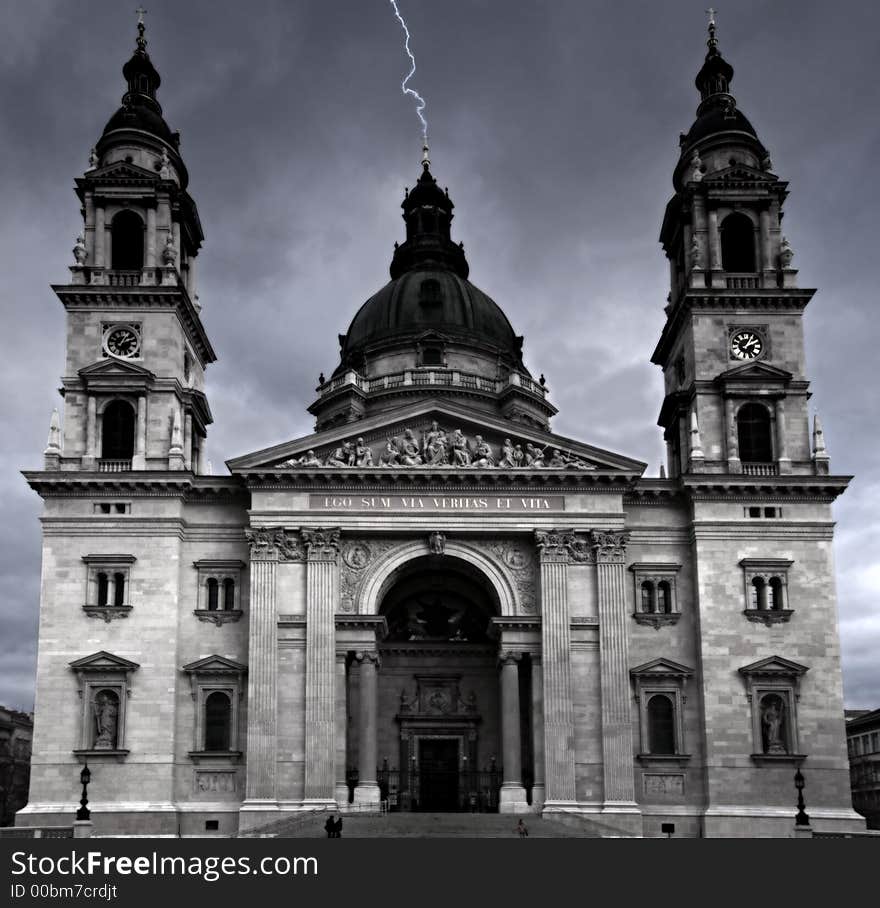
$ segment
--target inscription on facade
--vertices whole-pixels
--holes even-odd
[[[412,496],[393,495],[379,496],[312,494],[309,500],[310,510],[349,511],[391,511],[404,512],[442,511],[459,513],[472,512],[547,512],[564,510],[565,499],[562,495],[539,496],[438,496],[434,495]]]
[[[644,776],[644,789],[646,795],[657,796],[679,796],[683,795],[684,789],[684,776],[680,774],[649,774],[647,772]]]

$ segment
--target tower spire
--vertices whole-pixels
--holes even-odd
[[[145,36],[145,26],[144,15],[146,14],[147,10],[142,7],[138,7],[135,11],[138,17],[137,24],[138,36],[136,40],[137,50],[140,52],[146,53],[146,48],[147,42]]]

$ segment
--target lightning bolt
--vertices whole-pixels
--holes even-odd
[[[406,95],[411,95],[416,102],[416,112],[422,127],[423,146],[427,146],[427,136],[428,124],[423,112],[426,106],[426,100],[415,90],[406,85],[416,72],[416,61],[410,47],[410,33],[405,21],[398,8],[396,0],[390,0],[395,14],[405,34],[405,50],[411,62],[411,69],[401,83],[402,92]]]

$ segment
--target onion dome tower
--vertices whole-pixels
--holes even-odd
[[[318,431],[411,402],[421,396],[452,398],[477,409],[546,429],[555,409],[549,402],[544,384],[533,380],[522,360],[522,336],[517,336],[501,308],[485,293],[469,281],[469,268],[462,245],[450,238],[454,204],[432,175],[426,146],[419,179],[401,203],[407,239],[396,245],[390,267],[391,280],[359,308],[345,334],[340,336],[340,361],[329,381],[319,384],[319,398],[310,406]]]

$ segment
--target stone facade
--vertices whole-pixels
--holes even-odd
[[[343,340],[341,362],[312,405],[317,433],[230,461],[228,477],[205,475],[202,440],[212,417],[204,393],[204,369],[214,358],[198,312],[194,270],[201,234],[177,147],[161,116],[143,36],[127,69],[126,110],[152,112],[146,132],[112,119],[78,188],[84,201],[86,235],[69,284],[54,287],[69,316],[64,420],[53,419],[43,470],[25,474],[45,503],[36,721],[30,804],[17,815],[21,825],[63,821],[76,803],[79,763],[90,764],[92,815],[103,833],[190,835],[251,829],[287,814],[319,808],[541,812],[627,834],[659,836],[663,822],[688,836],[791,835],[794,768],[804,766],[813,828],[859,828],[849,800],[833,566],[831,504],[849,479],[832,475],[819,425],[809,437],[801,317],[812,291],[798,289],[778,227],[784,184],[770,172],[754,132],[728,128],[730,69],[718,52],[712,28],[697,121],[685,141],[661,238],[674,271],[667,323],[653,358],[667,379],[660,419],[669,447],[668,478],[645,479],[643,462],[551,434],[548,389],[525,370],[519,339],[496,304],[467,281],[468,264],[449,232],[452,203],[431,175],[429,161],[403,205],[408,237],[395,252],[390,283],[361,310]],[[145,248],[127,249],[122,209],[142,219]]]

